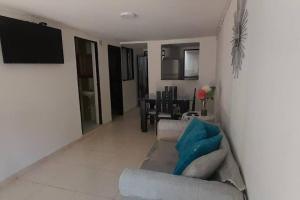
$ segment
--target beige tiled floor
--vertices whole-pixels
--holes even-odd
[[[118,179],[120,174],[124,168],[138,168],[154,141],[155,137],[153,132],[143,133],[140,131],[139,118],[139,111],[136,109],[118,118],[111,123],[99,127],[91,132],[86,138],[51,156],[44,161],[36,164],[21,176],[0,188],[0,200],[83,200],[112,200],[117,198],[118,194]]]

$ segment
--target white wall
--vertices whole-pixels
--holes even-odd
[[[124,113],[129,111],[134,108],[137,107],[138,102],[137,98],[137,75],[136,56],[136,52],[134,48],[134,60],[133,58],[134,66],[134,80],[122,81],[123,101],[123,109]]]
[[[110,86],[109,70],[108,51],[108,45],[112,44],[115,42],[107,41],[103,41],[102,40],[101,45],[98,45],[99,53],[99,67],[100,79],[101,99],[102,119],[102,123],[107,123],[111,121],[112,120],[111,109],[111,105]]]
[[[132,80],[128,81],[123,81],[123,89],[122,87],[123,93],[123,109],[124,113],[129,111],[137,106],[137,97],[136,84],[136,80]]]
[[[62,25],[47,20],[49,25],[63,29],[62,30],[65,64],[4,64],[1,50],[0,53],[0,136],[0,181],[15,173],[23,168],[48,155],[65,145],[81,137],[81,127],[77,79],[74,36],[78,36],[92,40],[97,41],[97,37],[92,37]],[[102,47],[98,42],[100,65],[100,78],[103,122],[107,122],[111,120],[108,72],[107,49],[105,43]],[[0,11],[1,15],[32,21],[40,21],[25,13],[1,8]]]
[[[169,86],[176,85],[178,88],[178,94],[182,96],[187,95],[191,97],[193,96],[194,88],[199,88],[204,85],[209,84],[214,85],[216,80],[216,37],[202,37],[200,38],[181,39],[173,40],[152,41],[148,41],[148,61],[149,83],[149,93],[154,93],[158,90],[162,90],[164,86]],[[193,42],[200,42],[199,71],[199,80],[161,80],[161,44],[187,43],[191,43]]]
[[[232,4],[227,14],[221,31],[218,37],[218,57],[217,61],[218,87],[220,91],[218,104],[222,125],[229,134],[236,153],[244,174],[250,200],[268,200],[299,199],[300,176],[298,171],[300,167],[300,144],[300,129],[299,124],[300,96],[299,92],[300,78],[299,58],[300,52],[300,27],[298,22],[300,5],[299,1],[295,0],[286,1],[282,0],[254,0],[248,1],[249,18],[248,29],[248,38],[246,44],[246,56],[239,79],[233,80],[231,64],[231,47],[233,19],[233,15],[236,8],[236,0],[232,0]]]

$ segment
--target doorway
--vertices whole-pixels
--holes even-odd
[[[110,86],[111,104],[112,118],[117,117],[115,116],[123,115],[123,96],[122,81],[121,60],[121,51],[120,47],[109,45],[108,48],[109,68],[110,82]]]
[[[136,71],[137,76],[136,83],[137,97],[137,101],[138,105],[140,105],[140,101],[149,95],[148,75],[148,47],[147,43],[128,43],[124,42],[123,41],[122,46],[128,48],[133,49],[134,53],[134,63]]]
[[[84,134],[91,130],[95,128],[102,123],[100,92],[99,64],[98,59],[98,51],[97,42],[92,41],[77,37],[75,37],[76,62],[77,64],[77,76],[78,84],[79,98],[81,117],[82,133]]]

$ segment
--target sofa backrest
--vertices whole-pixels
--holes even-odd
[[[213,124],[216,125],[220,128],[223,138],[220,147],[221,148],[225,149],[227,151],[227,155],[224,161],[219,169],[217,170],[216,175],[216,179],[221,182],[228,182],[235,186],[235,187],[241,191],[245,191],[246,187],[241,174],[238,163],[236,161],[232,153],[231,148],[226,135],[218,124]],[[160,140],[164,140],[177,141],[178,137],[180,137],[183,132],[188,124],[189,123],[188,121],[178,120],[160,120],[159,124],[158,125],[158,139]]]
[[[222,133],[223,137],[220,147],[220,148],[224,149],[227,151],[227,155],[223,163],[216,173],[217,179],[222,182],[228,182],[235,186],[235,187],[241,191],[247,190],[240,171],[239,166],[233,155],[229,144],[228,139],[225,133],[221,130],[221,135]]]

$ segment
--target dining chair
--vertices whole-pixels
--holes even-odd
[[[177,86],[174,86],[173,89],[173,99],[176,100],[177,98]]]
[[[158,91],[156,93],[156,100],[154,105],[146,105],[148,106],[147,109],[147,116],[148,114],[147,118],[150,119],[150,124],[155,124],[155,123],[157,119],[157,109],[160,113],[161,109],[161,93],[162,92]]]
[[[172,116],[173,113],[174,105],[174,100],[173,102],[174,98],[173,91],[173,87],[169,87],[169,89],[167,97],[167,110],[169,114],[170,112]]]
[[[161,92],[162,95],[161,96],[161,104],[159,105],[158,103],[158,106],[162,106],[161,107],[161,109],[157,109],[157,121],[159,121],[161,119],[172,119],[172,101],[170,97],[169,99],[170,94],[167,94],[166,91]]]

